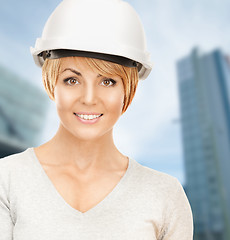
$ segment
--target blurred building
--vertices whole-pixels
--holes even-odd
[[[182,132],[186,179],[187,194],[192,207],[195,229],[195,239],[200,240],[230,240],[230,65],[228,59],[219,49],[207,54],[202,54],[195,48],[190,55],[178,61],[177,66],[181,113]]]
[[[46,95],[39,89],[34,85],[29,82],[22,79],[11,71],[4,68],[0,66],[0,157],[7,156],[7,155],[23,151],[24,150],[37,144],[44,125],[46,109],[48,104]]]

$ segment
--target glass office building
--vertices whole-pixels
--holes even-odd
[[[216,50],[210,53],[202,54],[195,48],[190,55],[178,61],[177,67],[181,115],[182,133],[186,179],[186,188],[188,197],[193,211],[195,232],[195,239],[202,240],[230,240],[230,65],[229,58],[225,56],[220,50]]]
[[[0,66],[0,157],[2,157],[14,153],[22,151],[28,147],[34,146],[38,144],[39,138],[42,131],[45,119],[46,111],[48,104],[47,100],[47,96],[39,89],[34,85],[29,82],[22,79],[18,76],[9,70],[5,68]]]

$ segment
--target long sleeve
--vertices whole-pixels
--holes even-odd
[[[0,240],[12,240],[13,238],[13,223],[11,218],[10,211],[9,200],[8,202],[6,183],[4,183],[1,174],[1,170],[0,173]],[[1,159],[0,161],[2,161]]]
[[[173,199],[168,199],[169,205],[165,210],[165,222],[158,240],[192,240],[193,238],[193,218],[191,208],[187,198],[183,189],[181,185],[177,179],[176,181],[174,193],[171,197]]]

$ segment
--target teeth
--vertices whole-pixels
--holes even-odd
[[[77,114],[76,115],[83,119],[87,120],[91,120],[97,118],[101,116],[101,114],[99,115],[87,115],[79,114],[81,115]]]

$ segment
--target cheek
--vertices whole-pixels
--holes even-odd
[[[72,93],[71,95],[69,92],[65,91],[65,89],[57,87],[55,87],[54,94],[54,100],[56,104],[57,109],[63,110],[67,109],[71,107],[71,104],[73,101]]]
[[[121,90],[113,93],[108,94],[105,100],[106,100],[107,106],[112,110],[115,112],[120,112],[123,106],[124,96],[124,91]]]

